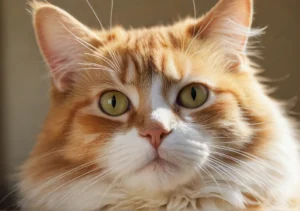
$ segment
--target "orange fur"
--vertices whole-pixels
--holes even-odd
[[[30,192],[37,189],[51,179],[82,166],[83,167],[51,183],[37,193],[46,194],[65,184],[69,181],[75,182],[80,179],[96,176],[105,172],[106,160],[95,162],[98,158],[107,156],[107,148],[116,134],[129,133],[133,128],[139,131],[148,127],[152,110],[150,98],[154,77],[158,76],[162,80],[163,86],[161,94],[174,115],[174,121],[181,121],[187,123],[183,109],[168,100],[173,88],[185,86],[187,79],[190,84],[193,80],[200,81],[214,96],[215,100],[211,105],[192,112],[188,124],[200,125],[202,130],[210,137],[216,137],[217,146],[229,147],[236,151],[227,151],[222,148],[216,149],[215,153],[220,153],[216,157],[222,162],[233,166],[238,169],[238,164],[234,159],[244,162],[251,162],[250,157],[236,152],[243,152],[263,160],[269,160],[267,149],[272,149],[280,127],[274,111],[278,104],[268,97],[265,90],[258,80],[255,69],[249,63],[249,59],[243,54],[231,55],[241,50],[249,38],[242,35],[230,37],[237,40],[242,45],[227,54],[215,37],[209,38],[221,15],[215,17],[223,9],[231,6],[242,7],[250,15],[239,23],[247,27],[251,26],[252,14],[252,1],[248,0],[235,4],[235,0],[220,0],[219,4],[207,15],[197,20],[188,19],[170,26],[160,26],[143,29],[126,30],[120,27],[109,30],[95,31],[74,23],[66,18],[61,10],[49,4],[37,2],[32,3],[35,28],[40,47],[50,68],[64,62],[63,59],[53,62],[51,52],[56,49],[47,49],[47,35],[42,30],[47,15],[63,20],[66,26],[74,24],[76,28],[73,32],[92,50],[84,52],[77,63],[84,63],[84,66],[74,66],[81,71],[68,70],[68,74],[53,71],[53,84],[51,90],[51,107],[38,141],[29,158],[23,167],[21,175],[21,192],[25,199],[36,196]],[[113,89],[125,92],[131,89],[137,90],[138,100],[138,107],[132,107],[123,120],[110,118],[97,113],[92,106],[97,102],[103,91]],[[264,190],[260,204],[246,204],[243,210],[252,211],[271,211],[269,204],[276,204],[273,198],[269,198],[268,190]],[[212,197],[210,198],[200,198],[197,203],[202,207],[201,202],[212,199],[216,205],[222,207],[226,210],[234,210],[226,207],[231,203]],[[45,198],[38,203],[30,201],[26,206],[33,208],[51,209]],[[298,199],[295,195],[295,199],[287,199],[292,205],[283,209],[284,211],[295,210],[293,206],[299,206]],[[257,196],[247,193],[242,195],[250,201],[258,202]],[[106,179],[111,182],[116,179],[116,175],[112,175]],[[109,204],[102,210],[112,210],[113,205]],[[163,204],[152,210],[159,210],[168,205]],[[185,184],[180,184],[173,189],[177,191]],[[114,72],[102,70],[104,67],[112,69]],[[136,206],[130,209],[148,210],[148,208],[140,209]],[[168,188],[166,197],[172,196]],[[270,109],[270,105],[274,105],[274,109]],[[223,152],[227,156],[220,156]],[[244,15],[237,11],[239,16]],[[84,166],[87,162],[92,164]],[[201,30],[200,36],[196,35]]]

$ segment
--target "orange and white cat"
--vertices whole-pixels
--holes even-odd
[[[62,211],[130,211],[134,210],[153,211],[299,211],[299,170],[300,166],[295,124],[285,114],[284,108],[277,102],[269,97],[266,88],[260,83],[255,65],[248,57],[252,52],[247,48],[250,38],[259,34],[262,30],[252,30],[253,0],[220,0],[212,10],[199,19],[187,19],[171,25],[127,30],[120,27],[104,30],[90,29],[61,9],[48,3],[32,2],[34,27],[39,46],[52,75],[51,108],[37,143],[30,156],[22,168],[20,186],[20,204],[25,210]]]

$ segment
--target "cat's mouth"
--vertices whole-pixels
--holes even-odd
[[[159,155],[157,154],[152,160],[145,165],[139,168],[137,171],[138,172],[149,170],[152,171],[166,171],[172,169],[178,169],[178,166],[170,162],[163,158]]]

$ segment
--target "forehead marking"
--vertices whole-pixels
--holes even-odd
[[[130,57],[128,54],[127,59],[127,66],[126,71],[125,80],[127,83],[131,83],[134,82],[136,75],[136,64],[135,66],[134,61]]]
[[[164,59],[166,60],[165,63],[165,71],[166,75],[172,78],[173,79],[178,80],[180,79],[180,75],[178,71],[178,69],[175,64],[173,57],[171,57],[170,55]]]
[[[163,96],[162,92],[163,82],[161,78],[156,75],[153,75],[152,80],[152,84],[150,96],[151,100],[151,119],[161,124],[166,128],[169,129],[171,126],[172,119],[174,118],[172,112]]]

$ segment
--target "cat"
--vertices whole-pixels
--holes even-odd
[[[134,210],[155,211],[295,211],[300,209],[299,194],[299,163],[297,124],[286,113],[284,105],[269,97],[268,89],[259,79],[259,67],[249,58],[255,54],[250,47],[250,39],[262,33],[263,29],[251,29],[253,14],[253,0],[220,0],[211,10],[200,18],[187,18],[170,25],[126,30],[121,27],[97,30],[87,27],[63,10],[49,3],[32,1],[33,23],[38,44],[51,73],[51,107],[35,147],[22,168],[20,175],[20,205],[24,210],[63,211],[130,211]]]

